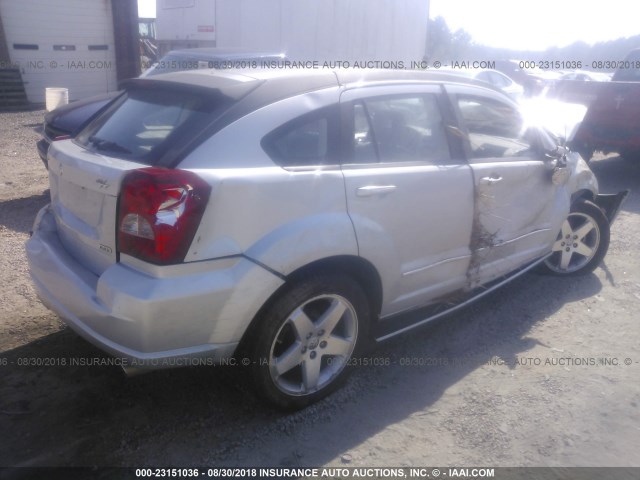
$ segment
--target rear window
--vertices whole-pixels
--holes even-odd
[[[78,135],[76,141],[88,149],[108,155],[135,161],[149,165],[157,165],[170,148],[175,151],[186,145],[208,126],[215,117],[230,105],[232,100],[212,90],[206,94],[166,88],[153,88],[145,89],[135,88],[130,90],[117,101]]]
[[[328,165],[337,163],[336,154],[339,120],[338,106],[334,105],[329,107],[325,107],[299,117],[278,128],[263,138],[261,145],[270,157],[279,165],[283,167],[303,167]]]

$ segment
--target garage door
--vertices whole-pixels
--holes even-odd
[[[115,90],[117,86],[112,13],[110,0],[8,0],[0,0],[0,12],[5,32],[6,41],[12,63],[19,65],[29,102],[41,103],[45,101],[45,87],[65,87],[69,89],[70,101],[93,95]]]

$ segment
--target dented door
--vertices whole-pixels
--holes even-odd
[[[451,97],[467,140],[468,161],[473,173],[475,192],[474,222],[471,245],[472,259],[468,274],[470,286],[486,283],[519,267],[549,252],[569,208],[569,194],[563,186],[554,185],[551,179],[552,167],[540,148],[538,131],[525,125],[515,105],[500,98],[467,93],[462,88]]]

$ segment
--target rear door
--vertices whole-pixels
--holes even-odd
[[[483,284],[511,271],[536,258],[549,252],[563,221],[568,213],[570,202],[569,194],[564,186],[555,186],[551,180],[552,167],[542,150],[540,132],[526,125],[514,104],[492,92],[481,92],[461,86],[446,87],[457,113],[461,128],[465,135],[467,154],[472,171],[475,187],[475,206],[474,229],[471,244],[474,258],[469,273],[471,285]]]
[[[447,293],[464,287],[470,259],[469,245],[473,213],[473,183],[471,169],[459,155],[453,154],[446,132],[447,123],[440,86],[370,87],[344,91],[341,98],[347,155],[343,166],[348,210],[355,229],[360,255],[371,262],[381,273],[383,284],[382,317],[424,304]]]
[[[67,252],[94,273],[99,275],[109,266],[116,262],[116,236],[115,231],[118,194],[122,177],[131,169],[140,168],[139,164],[107,157],[87,150],[68,140],[53,143],[49,151],[48,161],[52,209],[56,220],[58,235]]]

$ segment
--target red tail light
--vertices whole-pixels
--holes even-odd
[[[121,188],[117,224],[117,243],[119,252],[124,253],[155,264],[175,264],[183,261],[193,240],[206,206],[210,193],[210,186],[195,174],[188,171],[150,167],[132,171],[125,176]]]

